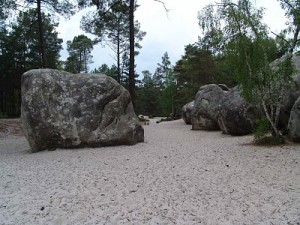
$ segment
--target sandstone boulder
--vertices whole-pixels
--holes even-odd
[[[226,93],[222,99],[221,98],[222,105],[219,112],[218,119],[218,124],[222,131],[227,134],[236,135],[244,135],[249,134],[253,131],[255,119],[258,119],[261,115],[259,110],[250,104],[246,102],[240,94],[240,90],[236,87]]]
[[[285,134],[286,134],[291,110],[296,101],[299,96],[300,98],[300,56],[294,54],[292,58],[292,61],[296,71],[295,75],[293,78],[293,82],[292,86],[287,89],[285,93],[283,106],[281,107],[279,121],[279,129]],[[287,55],[284,55],[284,56],[274,61],[271,65],[275,67],[279,65],[281,63],[286,59]],[[275,89],[274,91],[275,97],[276,95],[277,97],[278,93]]]
[[[291,140],[295,142],[300,142],[300,96],[295,103],[290,113],[290,118],[288,124],[288,134]]]
[[[286,133],[289,121],[291,111],[296,101],[300,95],[300,76],[298,71],[298,75],[293,78],[293,85],[292,85],[290,90],[286,90],[286,93],[284,105],[281,108],[279,120],[279,128],[283,131],[281,132]]]
[[[191,116],[194,105],[194,101],[192,101],[188,103],[182,107],[182,117],[185,123],[187,124],[191,124]]]
[[[39,69],[35,70],[31,70],[23,74],[21,90],[22,94],[21,119],[24,132],[33,152],[47,149],[60,148],[97,147],[112,145],[135,144],[144,140],[144,131],[137,117],[134,112],[130,96],[127,90],[120,85],[113,79],[105,75],[99,74],[72,74],[65,72],[49,69]]]
[[[221,100],[225,95],[227,91],[224,91],[224,86],[220,87],[219,85],[212,84],[201,86],[195,97],[194,107],[192,111],[192,117],[191,121],[193,130],[219,130],[218,122],[218,116],[221,105]]]

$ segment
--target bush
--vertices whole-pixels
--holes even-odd
[[[261,118],[255,121],[254,137],[256,142],[261,140],[270,135],[270,124],[266,117],[261,117]]]
[[[285,142],[283,136],[273,135],[271,131],[271,127],[269,122],[266,117],[262,117],[255,122],[255,126],[254,135],[255,143],[259,145],[279,145],[284,143]]]
[[[274,136],[270,135],[272,136],[267,136],[261,139],[257,140],[255,140],[256,144],[261,145],[280,145],[285,143],[285,141],[284,137],[280,136]]]
[[[4,119],[9,117],[8,116],[5,112],[1,112],[0,110],[0,119]]]

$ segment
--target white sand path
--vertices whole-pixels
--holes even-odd
[[[252,141],[252,136],[234,137],[224,135],[219,132],[193,131],[182,120],[157,124],[152,119],[150,125],[145,127],[145,142],[132,146],[124,146],[87,149],[47,151],[35,153],[28,153],[29,146],[25,138],[10,136],[0,138],[0,225],[90,225],[103,224],[110,225],[127,224],[131,225],[154,224],[164,225],[168,224],[189,225],[197,224],[214,225],[252,225],[256,224],[271,225],[300,225],[300,145],[291,145],[276,147],[259,147],[246,144]]]

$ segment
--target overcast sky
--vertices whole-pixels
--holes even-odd
[[[165,6],[170,10],[167,14],[163,5],[153,0],[138,0],[139,7],[135,14],[135,18],[141,23],[141,30],[146,31],[147,34],[141,44],[144,47],[140,50],[140,54],[136,58],[137,69],[136,70],[140,75],[142,70],[149,70],[152,74],[156,70],[157,64],[161,62],[161,58],[165,52],[168,52],[173,66],[179,60],[184,53],[184,46],[194,43],[198,40],[198,36],[202,34],[198,24],[197,14],[206,4],[215,2],[218,0],[164,0]],[[277,0],[256,0],[255,6],[266,8],[264,21],[273,31],[278,33],[284,26],[285,22],[284,13]],[[74,36],[85,33],[79,28],[82,13],[73,16],[70,20],[61,20],[58,29],[59,35],[64,41],[64,48],[66,48],[65,44],[67,40],[72,40]],[[109,50],[97,44],[92,53],[94,62],[90,67],[94,69],[105,63],[109,65],[114,64],[113,53]],[[65,49],[61,53],[64,60],[68,55]]]

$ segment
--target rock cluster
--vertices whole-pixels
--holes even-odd
[[[222,130],[224,133],[232,135],[246,135],[253,132],[255,121],[263,115],[262,110],[250,104],[241,96],[241,92],[237,86],[231,89],[227,88],[225,85],[209,84],[200,87],[197,93],[194,101],[187,104],[182,108],[182,116],[186,124],[192,124],[192,130]],[[279,121],[280,128],[284,131],[286,130],[293,141],[300,142],[300,76],[296,76],[294,79],[294,87],[286,92],[286,98],[287,100],[283,106],[282,105]]]
[[[241,92],[237,86],[229,90],[225,85],[208,84],[200,87],[196,95],[193,105],[189,103],[182,108],[182,117],[187,124],[192,124],[192,129],[196,130],[200,129],[207,130],[214,130],[219,129],[223,131],[223,133],[234,135],[245,135],[250,133],[253,131],[255,120],[259,118],[264,114],[262,110],[246,102],[244,98],[241,96]],[[280,110],[279,119],[279,128],[283,134],[288,134],[291,140],[296,142],[300,142],[300,56],[294,55],[292,59],[294,65],[297,72],[296,76],[293,79],[294,82],[291,88],[287,90],[284,97],[286,100]],[[285,57],[284,55],[281,59],[275,60],[272,64],[275,68]],[[276,90],[274,90],[274,94],[276,97]]]
[[[234,135],[243,135],[251,133],[253,129],[253,118],[256,118],[258,111],[241,97],[239,89],[236,87],[232,89],[227,88],[226,85],[209,84],[200,87],[196,95],[193,108],[190,103],[189,103],[182,108],[182,112],[184,120],[188,124],[186,118],[191,117],[192,130],[222,130],[224,133]],[[187,113],[187,109],[188,105],[191,113]]]

